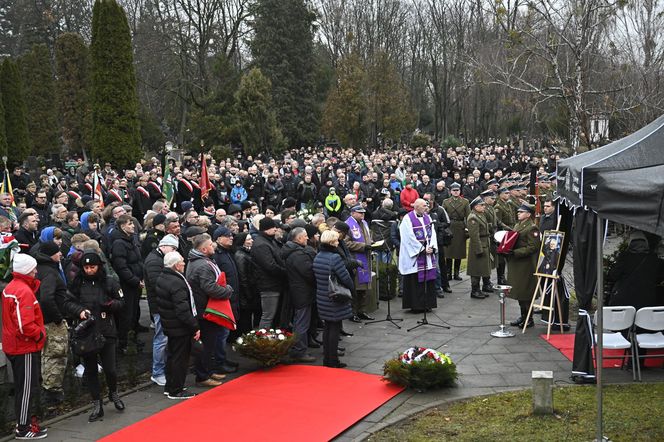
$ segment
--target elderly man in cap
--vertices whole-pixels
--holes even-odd
[[[157,282],[164,268],[164,256],[170,252],[177,251],[179,243],[178,238],[171,234],[167,234],[159,242],[157,247],[149,253],[144,262],[144,279],[149,309],[153,319],[155,328],[155,334],[153,340],[153,355],[152,372],[151,381],[160,386],[164,386],[166,382],[165,372],[167,339],[162,327],[160,315],[157,306]]]
[[[523,327],[527,316],[531,300],[537,284],[537,280],[534,274],[536,270],[538,254],[540,247],[540,233],[532,218],[534,211],[533,207],[523,203],[517,210],[518,221],[514,229],[519,235],[512,251],[508,257],[508,283],[512,288],[509,296],[519,302],[521,316],[510,323],[512,326]],[[532,317],[528,321],[527,327],[535,326]]]
[[[482,197],[478,196],[470,203],[471,211],[468,217],[467,221],[469,236],[468,258],[467,273],[471,280],[471,298],[478,299],[483,299],[489,296],[483,292],[488,292],[487,287],[483,287],[482,291],[480,289],[480,278],[487,280],[490,276],[492,259],[490,252],[490,227],[486,217],[486,203]]]
[[[221,271],[225,273],[227,286],[230,286],[233,290],[230,301],[234,317],[237,323],[240,314],[239,307],[240,286],[239,279],[239,271],[234,257],[233,244],[234,233],[228,227],[220,226],[215,231],[212,237],[217,246],[213,258]],[[215,352],[215,360],[214,371],[221,373],[231,373],[237,371],[238,363],[227,359],[226,348],[226,342],[230,334],[230,330],[223,327],[217,337]]]
[[[354,315],[351,320],[354,322],[360,322],[363,320],[373,320],[374,318],[370,316],[364,311],[367,297],[367,293],[371,288],[372,277],[371,264],[371,247],[372,241],[368,225],[364,219],[366,211],[362,205],[357,204],[350,209],[350,216],[345,222],[349,226],[350,234],[343,240],[353,256],[361,265],[357,269],[354,280],[356,292],[356,296],[353,297],[353,309]]]
[[[41,429],[36,421],[32,419],[31,404],[38,391],[41,366],[41,351],[45,344],[46,332],[41,308],[36,299],[36,293],[41,283],[36,279],[37,261],[27,254],[16,254],[12,261],[13,279],[2,292],[2,337],[3,351],[11,363],[14,380],[14,397],[16,422],[15,439],[41,439],[47,437],[46,429]]]
[[[450,227],[453,235],[451,243],[445,250],[445,254],[447,262],[448,281],[452,279],[459,281],[462,280],[459,274],[462,259],[466,258],[466,221],[470,212],[469,202],[465,198],[461,197],[461,187],[458,183],[454,183],[450,186],[451,196],[443,202],[443,207],[449,215],[451,223]]]

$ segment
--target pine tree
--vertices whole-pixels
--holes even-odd
[[[0,77],[1,90],[4,109],[5,131],[6,135],[8,158],[14,164],[22,163],[28,155],[31,149],[26,116],[27,112],[23,94],[23,89],[20,71],[17,65],[13,60],[6,58],[3,62]]]
[[[8,149],[7,148],[7,143],[5,125],[4,108],[1,90],[0,91],[0,156],[7,156]]]
[[[27,118],[28,127],[34,154],[43,155],[60,152],[59,129],[56,107],[54,79],[49,50],[45,44],[32,46],[31,51],[21,58],[20,63],[24,85],[24,93],[26,105],[28,109]]]
[[[250,45],[255,64],[272,83],[272,94],[280,128],[291,145],[296,146],[310,143],[318,138],[319,130],[320,111],[316,98],[316,88],[314,72],[314,52],[313,35],[315,15],[304,0],[258,0],[255,11],[255,36]]]
[[[326,136],[338,139],[344,146],[363,148],[368,138],[369,121],[367,104],[368,98],[369,82],[360,58],[355,53],[339,61],[336,71],[337,85],[330,90],[324,109],[323,120],[323,129]]]
[[[55,47],[55,55],[57,79],[57,92],[59,111],[62,118],[62,129],[64,143],[70,153],[79,154],[90,147],[91,123],[89,93],[89,76],[88,49],[80,35],[73,33],[65,33],[58,36]]]
[[[271,87],[270,81],[266,78],[258,68],[254,68],[242,77],[239,88],[235,95],[236,101],[236,111],[239,124],[239,130],[245,152],[252,155],[261,152],[272,154],[282,150],[285,146],[283,137],[277,125],[275,112],[272,108]]]
[[[92,120],[92,152],[94,157],[102,161],[108,161],[117,166],[129,165],[141,157],[141,145],[138,102],[130,32],[125,12],[114,0],[96,0],[93,10],[93,18],[91,52]]]

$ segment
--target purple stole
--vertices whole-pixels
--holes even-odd
[[[371,281],[371,270],[367,253],[355,252],[354,257],[362,264],[357,270],[358,284],[369,284]],[[350,233],[352,240],[356,242],[365,243],[364,233],[363,229],[352,216],[346,220],[346,224],[350,227]],[[367,224],[364,220],[362,224]]]
[[[432,225],[430,217],[425,213],[422,218],[424,222],[424,226],[413,210],[408,215],[410,219],[415,238],[422,244],[422,252],[417,255],[418,282],[421,282],[435,280],[437,275],[436,266],[436,259],[434,254],[431,254],[432,269],[427,269],[427,255],[424,251],[428,245],[429,240],[432,235]]]

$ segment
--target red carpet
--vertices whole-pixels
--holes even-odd
[[[108,442],[141,440],[170,441],[238,440],[243,441],[327,441],[338,435],[400,392],[402,388],[380,381],[380,376],[361,373],[349,370],[314,366],[289,365],[250,373],[169,408],[106,437],[100,440]]]
[[[565,357],[571,361],[573,360],[574,346],[574,334],[552,334],[547,342],[561,352]],[[656,368],[664,367],[664,358],[657,359],[645,359],[645,366]],[[620,367],[621,363],[621,359],[603,359],[603,368],[613,368]],[[624,352],[621,350],[604,350],[604,356],[621,356]],[[539,336],[546,341],[546,333]],[[661,354],[661,352],[650,350],[654,354]],[[631,360],[626,362],[631,365]]]

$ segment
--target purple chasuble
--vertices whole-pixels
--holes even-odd
[[[417,255],[418,282],[421,282],[435,280],[437,275],[436,266],[436,259],[434,254],[429,255],[431,259],[432,268],[427,269],[427,255],[425,251],[432,235],[432,225],[430,217],[425,213],[422,218],[416,216],[415,211],[411,211],[408,215],[410,219],[415,238],[422,244],[422,252]],[[424,221],[424,226],[421,222]]]
[[[361,252],[354,252],[354,256],[362,265],[357,270],[358,284],[369,284],[371,281],[371,270],[367,253]],[[364,231],[362,226],[351,216],[346,220],[346,224],[349,226],[351,238],[354,242],[365,244]],[[364,220],[361,223],[366,224]]]

